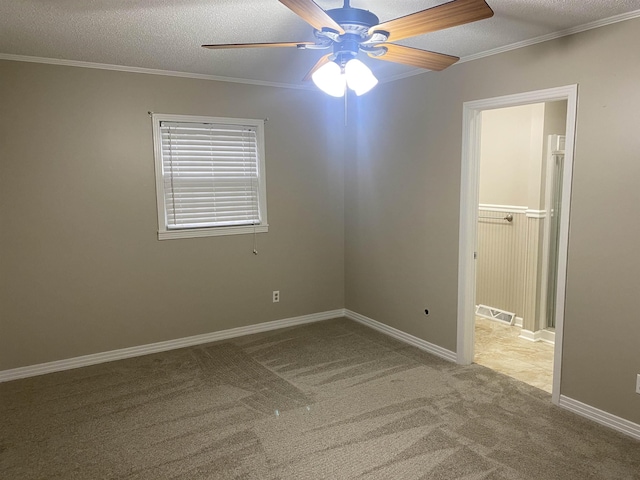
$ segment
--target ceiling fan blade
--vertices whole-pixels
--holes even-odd
[[[341,34],[345,33],[344,29],[336,22],[320,7],[312,0],[278,0],[284,5],[316,29],[319,30],[326,28],[333,30]]]
[[[442,70],[450,66],[459,60],[459,57],[452,56],[404,46],[393,44],[378,44],[375,48],[384,48],[388,51],[383,55],[379,56],[369,53],[370,57],[378,59],[436,71]]]
[[[369,30],[369,36],[378,31],[388,32],[388,41],[395,41],[472,22],[492,17],[494,12],[484,0],[454,0],[447,3],[373,26]]]
[[[330,61],[330,57],[333,55],[331,54],[332,53],[322,56],[310,71],[309,71],[303,79],[303,81],[308,81],[312,79],[312,76],[314,72],[324,65]]]
[[[299,45],[313,45],[313,42],[281,42],[277,43],[252,43],[230,44],[222,44],[206,45],[202,45],[202,47],[210,49],[223,49],[246,48],[253,48],[276,47],[296,47]]]

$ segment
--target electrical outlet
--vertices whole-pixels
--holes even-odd
[[[280,292],[278,291],[273,291],[272,295],[272,299],[273,303],[278,303],[280,300]]]
[[[636,386],[636,393],[639,394],[640,394],[640,374],[637,375]]]

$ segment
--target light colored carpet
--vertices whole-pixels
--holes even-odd
[[[462,367],[439,359],[343,318],[324,322],[1,384],[0,479],[455,479],[477,480],[522,479],[640,479],[640,443],[553,406],[547,393],[478,365]]]

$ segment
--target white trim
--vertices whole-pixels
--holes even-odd
[[[558,405],[563,408],[595,422],[637,439],[640,440],[640,425],[607,412],[583,403],[561,394]]]
[[[453,66],[491,56],[500,54],[541,43],[590,30],[640,17],[640,9],[634,11],[625,13],[577,26],[514,43],[505,46],[499,47],[463,57]],[[380,83],[387,83],[422,74],[432,73],[421,69],[416,69],[408,72],[396,75],[380,81]]]
[[[562,214],[558,234],[559,238],[557,272],[555,327],[554,360],[553,375],[552,399],[555,404],[559,404],[560,396],[562,351],[564,327],[564,320],[566,293],[568,250],[571,198],[574,159],[578,98],[578,84],[566,88],[572,89],[567,96],[567,113],[566,122],[565,155],[563,170],[563,178],[561,208]]]
[[[476,250],[477,236],[479,156],[481,113],[484,110],[560,100],[567,100],[566,140],[561,223],[559,231],[560,241],[558,252],[558,280],[556,312],[556,337],[554,356],[552,402],[558,404],[560,396],[560,388],[566,280],[571,189],[578,89],[578,85],[560,87],[463,103],[463,115],[460,200],[459,252],[458,271],[457,362],[462,365],[473,362],[474,342],[475,270],[477,265],[473,255]]]
[[[548,330],[543,330],[533,331],[522,329],[519,334],[519,338],[529,341],[534,342],[541,342],[551,344],[555,344],[555,332]]]
[[[519,334],[519,338],[529,341],[533,342],[537,342],[541,340],[540,333],[540,331],[533,332],[533,331],[522,329]]]
[[[488,211],[510,213],[526,213],[529,207],[523,206],[497,205],[495,204],[479,204],[478,209],[481,211]]]
[[[316,89],[311,86],[256,80],[238,78],[195,73],[137,67],[111,64],[107,64],[83,61],[19,55],[0,53],[0,60],[4,60],[46,64],[115,71],[144,74],[176,77],[215,81],[282,88],[312,91]]]
[[[152,133],[154,148],[154,159],[156,183],[157,216],[158,222],[158,239],[162,240],[230,235],[268,233],[268,220],[266,190],[266,170],[264,128],[265,120],[259,119],[236,118],[156,113],[151,112]],[[195,228],[183,228],[169,229],[167,225],[162,149],[161,125],[162,121],[175,122],[209,123],[229,125],[250,126],[255,128],[258,156],[257,161],[258,183],[258,206],[260,214],[260,225],[252,225]]]
[[[345,317],[358,322],[408,344],[452,362],[456,362],[456,354],[453,352],[352,311],[344,309],[334,310],[267,322],[204,334],[155,343],[87,355],[61,360],[0,371],[0,383],[40,375],[119,360],[224,340],[237,337],[337,318]]]
[[[527,209],[526,212],[526,217],[530,218],[534,218],[541,219],[546,218],[546,210],[537,210]]]
[[[605,26],[640,17],[640,10],[629,12],[598,20],[559,31],[536,37],[493,49],[463,57],[458,63],[462,63],[475,60],[486,57],[495,55],[541,43]]]
[[[517,316],[515,317],[514,326],[521,328],[523,327],[523,318],[521,317],[517,317]]]
[[[444,359],[452,362],[456,362],[456,353],[439,346],[426,341],[397,329],[345,308],[345,317],[360,323],[403,342],[413,346]]]
[[[569,94],[573,89],[577,89],[577,84],[567,86],[557,87],[547,89],[508,95],[466,102],[464,103],[463,108],[480,111],[487,110],[491,110],[515,106],[529,105],[535,103],[540,103],[567,100]]]
[[[555,344],[555,331],[547,329],[542,329],[544,330],[540,330],[540,341],[551,344]]]
[[[459,241],[458,283],[457,326],[457,363],[464,365],[470,365],[474,358],[475,328],[475,312],[477,241],[477,226],[479,190],[479,179],[480,151],[477,147],[481,137],[481,110],[470,108],[464,103],[463,112],[460,206]]]
[[[182,229],[176,230],[158,231],[158,239],[161,240],[187,238],[194,238],[229,235],[243,234],[264,233],[268,233],[268,225],[257,225],[255,226],[219,227],[205,228]]]
[[[0,53],[0,60],[5,60],[98,69],[144,74],[168,76],[206,80],[293,89],[312,91],[316,89],[309,85],[303,85],[228,77],[223,76],[128,66],[73,60]],[[640,10],[635,10],[578,26],[525,40],[463,57],[455,65],[503,53],[601,27],[640,17]],[[430,73],[433,71],[421,69],[415,69],[383,79],[379,83],[388,83],[426,73]]]
[[[0,382],[4,382],[29,377],[102,363],[177,349],[202,344],[294,326],[342,317],[344,316],[344,309],[334,310],[267,322],[204,334],[155,343],[104,352],[61,360],[0,371]]]

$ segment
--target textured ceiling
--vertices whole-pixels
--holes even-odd
[[[41,57],[210,75],[255,81],[302,85],[301,79],[324,52],[291,48],[206,51],[200,44],[290,41],[313,41],[312,28],[276,0],[0,0],[0,54]],[[401,41],[401,44],[462,57],[466,57],[545,35],[640,10],[640,0],[487,0],[496,14],[489,19]],[[352,7],[371,10],[383,21],[445,3],[441,0],[351,0]],[[414,68],[364,58],[381,80],[414,73]],[[323,9],[342,7],[342,0],[316,0]]]

